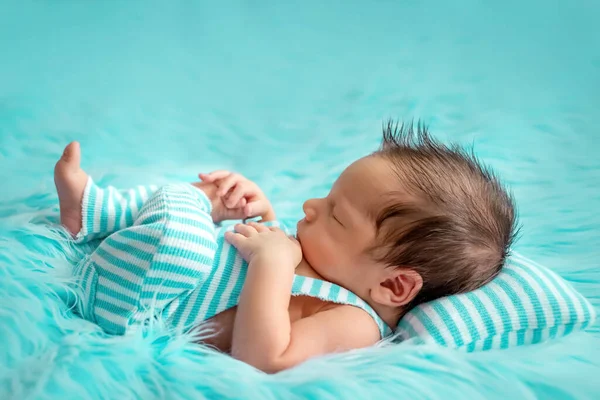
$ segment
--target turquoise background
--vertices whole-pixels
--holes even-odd
[[[473,145],[479,157],[495,168],[512,190],[518,202],[522,233],[515,250],[557,271],[598,306],[600,239],[600,133],[597,125],[600,111],[600,2],[580,0],[571,2],[517,1],[410,1],[201,2],[197,1],[7,1],[0,3],[0,203],[3,216],[28,208],[39,209],[56,203],[51,169],[66,142],[80,140],[84,155],[83,167],[100,182],[119,186],[194,178],[197,172],[223,168],[241,172],[260,183],[284,219],[301,219],[301,203],[309,197],[325,195],[334,180],[348,163],[378,147],[382,121],[388,118],[424,120],[439,139]],[[592,329],[597,347],[598,322]]]

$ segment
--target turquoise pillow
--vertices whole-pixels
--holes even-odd
[[[417,343],[436,343],[441,345],[470,351],[506,348],[521,345],[538,343],[548,339],[567,335],[574,331],[584,329],[593,323],[595,312],[591,304],[563,279],[553,272],[518,255],[513,255],[501,273],[493,281],[479,289],[468,293],[450,296],[417,306],[404,316],[397,327],[396,334],[399,340],[410,340]]]

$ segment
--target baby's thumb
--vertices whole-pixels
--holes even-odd
[[[268,210],[268,205],[265,201],[257,200],[259,201],[254,201],[247,204],[244,208],[244,213],[248,219],[249,218],[250,218],[264,215]]]

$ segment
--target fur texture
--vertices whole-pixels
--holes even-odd
[[[0,399],[87,398],[324,398],[521,398],[593,398],[600,390],[600,323],[584,332],[536,346],[468,354],[441,348],[403,343],[319,358],[272,377],[192,342],[190,337],[169,338],[159,326],[149,337],[108,337],[69,310],[75,294],[65,289],[70,269],[80,254],[57,225],[58,210],[52,177],[52,166],[70,139],[82,142],[84,167],[99,184],[123,187],[135,184],[193,180],[196,173],[221,168],[237,170],[258,181],[272,200],[281,218],[299,220],[303,199],[323,195],[347,163],[378,148],[382,119],[414,116],[425,120],[436,137],[475,145],[476,154],[495,169],[515,193],[523,231],[514,248],[527,257],[555,269],[600,308],[600,235],[600,161],[596,119],[600,81],[599,36],[593,17],[600,12],[597,1],[548,7],[532,3],[463,1],[465,12],[458,12],[454,2],[339,3],[291,5],[220,7],[199,2],[163,2],[142,7],[137,3],[5,2],[0,5],[0,184]]]

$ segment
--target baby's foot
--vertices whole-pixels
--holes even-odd
[[[85,188],[88,180],[88,176],[80,167],[80,146],[78,142],[71,142],[65,149],[61,157],[55,166],[54,177],[56,187],[59,199],[61,224],[65,226],[72,235],[76,235],[81,230],[82,224],[82,201]]]

